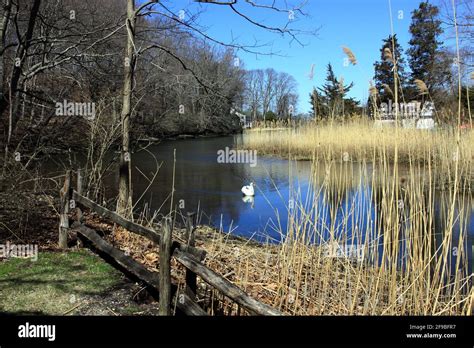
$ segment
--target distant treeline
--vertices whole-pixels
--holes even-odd
[[[112,122],[120,122],[120,113],[124,66],[124,54],[127,31],[125,27],[126,1],[107,0],[103,1],[47,1],[15,2],[4,0],[1,9],[1,46],[2,56],[0,74],[2,81],[0,100],[1,124],[3,139],[39,132],[59,122],[62,130],[84,120],[77,117],[62,118],[58,121],[55,108],[56,103],[65,101],[75,103],[94,103],[97,114],[106,117]],[[135,48],[138,59],[128,64],[135,64],[131,120],[132,132],[141,132],[155,136],[178,133],[228,132],[238,128],[238,120],[230,115],[231,106],[244,94],[244,71],[237,65],[231,48],[215,48],[182,25],[177,24],[172,16],[138,16],[135,31]]]

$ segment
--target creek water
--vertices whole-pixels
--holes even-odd
[[[335,179],[345,183],[344,189],[331,192],[320,192],[329,189],[327,185],[322,189],[327,172],[323,165],[315,170],[310,161],[290,161],[273,157],[257,156],[257,163],[218,163],[218,150],[233,149],[238,142],[245,141],[242,135],[163,141],[133,155],[133,171],[132,175],[134,198],[138,212],[144,208],[166,214],[170,211],[171,205],[184,213],[188,211],[200,211],[200,223],[212,225],[226,232],[255,239],[259,241],[278,242],[285,236],[289,222],[293,221],[289,213],[293,208],[300,212],[292,215],[298,220],[307,208],[312,224],[306,223],[302,229],[311,241],[318,242],[329,237],[330,233],[345,233],[349,244],[363,244],[368,230],[375,231],[379,220],[379,202],[374,197],[373,187],[368,177],[352,163],[349,170],[343,163],[335,165],[332,169]],[[461,224],[468,231],[465,246],[469,265],[472,265],[474,232],[474,200],[472,196],[457,202],[455,216],[462,206],[464,213],[461,219],[457,218],[454,225],[453,245],[457,245]],[[447,193],[435,192],[434,216],[428,218],[438,246],[445,231],[449,204],[445,203]],[[118,185],[118,176],[114,175],[106,179],[107,196],[114,197]],[[242,197],[241,186],[255,183],[255,197]],[[410,223],[408,206],[401,227],[407,229]],[[157,169],[157,162],[160,167],[155,179],[150,185],[150,181]],[[312,202],[305,208],[298,204]],[[173,182],[175,190],[171,201]],[[320,231],[314,235],[314,230]]]

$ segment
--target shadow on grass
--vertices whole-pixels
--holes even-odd
[[[123,278],[119,272],[100,258],[87,250],[59,252],[48,252],[40,253],[37,261],[26,259],[10,259],[0,262],[0,307],[0,313],[19,314],[42,314],[46,315],[59,314],[66,312],[76,305],[77,300],[85,297],[104,293],[118,283]]]

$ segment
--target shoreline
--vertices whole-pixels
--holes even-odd
[[[397,300],[403,288],[397,288],[395,294],[390,281],[392,273],[381,272],[380,266],[368,267],[363,263],[344,257],[325,257],[323,248],[313,245],[306,245],[296,237],[279,244],[262,244],[242,237],[224,233],[205,225],[199,225],[196,230],[196,247],[207,251],[207,256],[202,263],[236,285],[251,296],[289,315],[390,315],[423,314],[422,299],[412,297],[408,302]],[[149,240],[120,228],[114,230],[114,225],[93,214],[84,212],[84,223],[96,230],[109,242],[129,255],[152,271],[158,271],[159,250]],[[77,251],[75,237],[69,240],[71,248],[65,252],[57,249],[57,237],[58,217],[53,214],[47,197],[40,202],[34,195],[25,194],[37,203],[38,215],[33,225],[39,233],[28,232],[28,236],[40,238],[26,240],[22,234],[18,236],[22,242],[38,242],[40,254],[66,255]],[[245,311],[223,296],[219,296],[206,283],[198,279],[198,298],[203,307],[211,314],[246,315]],[[172,279],[180,286],[184,285],[185,275],[183,267],[177,267],[172,272]],[[175,227],[173,233],[178,239],[184,233],[185,229]],[[397,283],[404,284],[404,276],[396,271]],[[449,298],[439,300],[440,306],[450,306]],[[467,314],[466,309],[458,308],[454,313]],[[368,300],[367,296],[378,298],[378,304]],[[343,302],[349,298],[358,305],[350,305]],[[373,279],[380,279],[380,285],[376,286]],[[0,270],[9,260],[0,262]],[[368,290],[375,291],[373,295],[366,295]],[[94,309],[89,308],[85,313],[94,313]],[[408,283],[404,285],[408,291],[412,286]],[[24,197],[19,197],[22,204],[26,203]],[[154,312],[147,309],[142,310],[149,314]],[[7,239],[0,234],[2,241]],[[426,286],[417,282],[417,286]]]

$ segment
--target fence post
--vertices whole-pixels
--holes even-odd
[[[79,167],[77,170],[77,181],[76,192],[80,195],[82,195],[83,178],[81,169]],[[78,221],[81,225],[82,223],[83,215],[80,207],[76,206],[77,218],[77,223]]]
[[[196,296],[197,286],[197,278],[196,274],[188,269],[186,269],[185,277],[186,281],[186,285],[185,292],[190,298],[194,300]],[[186,229],[186,237],[187,245],[194,247],[195,245],[195,227],[193,222],[195,213],[191,212],[187,212]]]
[[[60,215],[59,234],[59,238],[58,245],[59,243],[59,248],[63,249],[67,249],[67,235],[69,227],[69,222],[68,218],[70,194],[71,175],[71,171],[67,169],[63,187],[60,191]]]
[[[160,244],[160,254],[159,277],[159,315],[167,316],[171,315],[171,311],[170,307],[171,301],[171,255],[172,235],[172,231],[171,220],[168,216],[164,221],[163,237]]]

